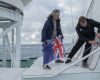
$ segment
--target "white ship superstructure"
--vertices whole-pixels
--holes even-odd
[[[7,67],[6,66],[6,47],[9,46],[9,50],[8,51],[10,52],[11,62],[12,62],[11,65],[13,67],[20,67],[20,63],[21,51],[21,27],[23,19],[24,14],[23,11],[24,7],[32,0],[15,0],[17,1],[13,0],[0,0],[0,27],[3,31],[4,32],[0,33],[0,38],[4,40],[2,40],[3,42],[3,52],[2,56],[3,62],[3,66]]]
[[[3,56],[2,54],[3,63],[0,63],[4,66],[1,68],[0,69],[0,80],[36,80],[72,80],[100,80],[100,57],[99,59],[100,53],[100,45],[94,46],[94,47],[90,54],[82,58],[82,55],[77,56],[73,59],[72,63],[68,64],[56,64],[54,61],[49,64],[52,66],[52,70],[44,70],[42,64],[43,57],[42,56],[37,59],[32,65],[30,68],[20,68],[21,54],[21,27],[23,20],[24,15],[23,10],[26,5],[33,0],[0,0],[0,28],[3,30],[0,34],[0,39],[2,39],[3,43]],[[90,18],[92,18],[100,22],[100,16],[99,18],[100,12],[98,8],[100,7],[99,2],[100,4],[100,1],[98,0],[92,0],[88,10],[89,11],[85,12],[83,11],[86,16]],[[6,68],[6,51],[8,46],[9,46],[9,50],[11,59],[11,68]],[[85,59],[87,58],[88,57],[91,59],[89,64],[90,66],[88,70],[88,68],[84,68],[81,66],[81,62]],[[77,54],[81,54],[83,53],[84,45],[82,49],[82,50],[77,53]],[[72,14],[72,9],[71,11],[71,16]],[[95,60],[94,58],[95,55]],[[92,68],[91,66],[92,64]],[[93,67],[94,65],[94,69]]]

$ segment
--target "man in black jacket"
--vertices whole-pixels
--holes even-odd
[[[65,63],[70,63],[71,61],[71,60],[76,53],[85,42],[86,44],[85,45],[85,49],[83,55],[83,57],[90,53],[91,49],[91,46],[94,44],[96,44],[96,41],[94,40],[95,36],[95,32],[94,28],[97,27],[98,29],[98,34],[97,35],[100,39],[100,23],[95,21],[96,20],[89,19],[82,16],[79,18],[78,26],[77,24],[76,30],[79,37],[78,40],[73,48],[68,56],[68,58]],[[84,60],[83,61],[83,67],[88,67],[88,66],[87,62],[88,58]]]

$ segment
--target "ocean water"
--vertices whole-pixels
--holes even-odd
[[[43,55],[42,52],[42,45],[40,44],[22,44],[21,47],[21,66],[22,68],[29,67],[30,67],[36,58],[42,56]],[[7,62],[6,60],[7,64],[7,67],[10,67],[11,63],[11,56],[8,49],[7,48],[6,57]],[[2,51],[2,46],[0,46],[0,56],[1,54],[0,59],[1,63],[3,58],[2,55],[3,52]],[[73,45],[71,43],[67,43],[65,44],[64,45],[65,50],[66,49],[71,45]],[[68,50],[69,50],[69,49],[68,48]]]

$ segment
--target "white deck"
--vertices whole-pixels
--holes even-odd
[[[63,64],[65,63],[61,64],[58,64],[54,62],[50,63],[50,64],[52,68],[51,70],[44,70],[42,67],[42,57],[40,58],[28,69],[22,74],[22,78],[37,78],[41,77],[39,78],[43,77],[41,78],[46,77],[52,77],[56,75],[60,72],[67,68],[69,65],[70,67],[71,62],[70,64]],[[73,66],[73,67],[67,70],[60,74],[70,73],[68,74],[71,74],[75,73],[73,74],[84,73],[93,73],[91,72],[99,73],[100,71],[98,70],[90,71],[89,69],[83,68],[80,66]]]
[[[25,72],[25,69],[19,68],[18,69],[12,68],[0,68],[0,80],[21,80],[21,77],[20,77],[23,72],[24,70]]]

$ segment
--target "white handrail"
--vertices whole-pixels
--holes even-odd
[[[14,24],[9,28],[4,31],[5,32],[0,33],[0,38],[1,38],[12,30],[17,27],[16,25],[18,24],[16,23]]]
[[[55,75],[56,76],[62,73],[75,65],[80,62],[84,60],[94,54],[98,52],[99,50],[100,52],[100,48],[98,48],[92,52],[84,57],[78,60],[72,64],[67,67],[65,67],[67,68]]]

